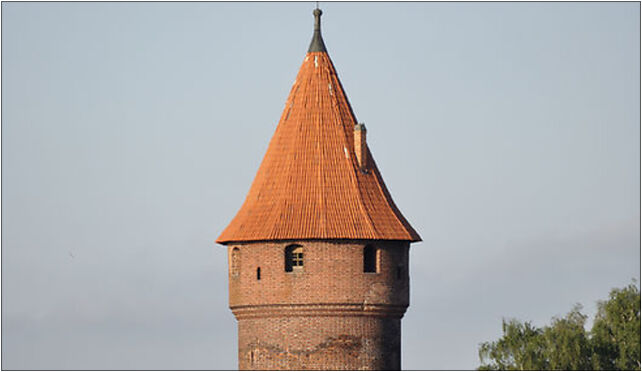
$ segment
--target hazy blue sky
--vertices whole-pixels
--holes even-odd
[[[274,130],[312,35],[312,3],[2,3],[2,360],[4,369],[236,369],[236,321],[227,306],[226,250],[213,242],[241,205]],[[425,240],[411,247],[411,305],[403,321],[403,368],[408,369],[470,369],[478,366],[477,345],[500,335],[502,317],[515,317],[541,325],[580,302],[592,317],[596,300],[640,277],[640,76],[639,3],[322,3],[324,39],[358,119],[368,126],[369,145],[398,206]]]

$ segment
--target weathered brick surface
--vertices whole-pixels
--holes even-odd
[[[400,370],[400,319],[369,317],[340,317],[287,317],[252,319],[243,319],[239,321],[239,368],[243,370],[268,370],[283,369],[308,370]]]
[[[239,335],[239,369],[400,369],[400,320],[408,304],[408,254],[409,242],[391,241],[316,241],[272,242],[241,243],[228,246],[230,275],[229,280],[230,307],[238,319]],[[285,272],[285,248],[290,244],[298,244],[304,247],[304,267],[300,270]],[[363,249],[367,243],[379,249],[378,273],[363,273]],[[260,280],[256,279],[258,267],[261,273]]]

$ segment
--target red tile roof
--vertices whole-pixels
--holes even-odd
[[[244,241],[319,239],[349,239],[421,241],[420,237],[402,215],[395,205],[368,149],[367,173],[360,170],[355,153],[354,134],[356,120],[327,51],[307,53],[290,93],[278,125],[244,203],[235,217],[218,238],[217,243],[225,244]]]

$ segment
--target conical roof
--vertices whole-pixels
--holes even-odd
[[[320,28],[321,11],[317,9],[314,14],[316,19],[313,39],[291,90],[278,125],[244,203],[235,217],[218,238],[217,243],[225,244],[246,241],[322,239],[386,240],[420,241],[421,239],[396,207],[368,149],[366,171],[361,170],[355,152],[354,129],[357,121],[321,37]]]

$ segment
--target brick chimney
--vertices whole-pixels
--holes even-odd
[[[367,155],[366,133],[366,129],[365,124],[361,123],[357,123],[354,128],[354,142],[355,152],[357,160],[359,167],[362,171],[366,171],[368,162]]]

